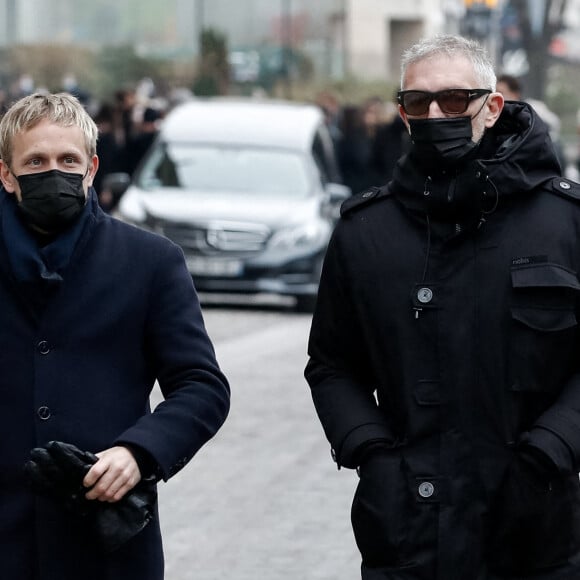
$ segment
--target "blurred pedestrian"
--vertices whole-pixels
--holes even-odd
[[[119,132],[119,143],[124,147],[133,136],[135,127],[135,111],[137,103],[137,99],[135,89],[131,88],[122,88],[115,92],[116,115],[118,118],[116,122]]]
[[[387,115],[385,103],[381,97],[373,96],[364,101],[361,107],[362,120],[365,131],[369,139],[373,140],[376,134],[377,128],[385,122]]]
[[[332,91],[322,91],[317,94],[315,102],[323,112],[325,123],[329,131],[331,137],[336,147],[340,139],[341,132],[339,127],[341,111],[341,106],[338,98]]]
[[[0,123],[0,176],[4,190],[0,191],[0,288],[0,394],[0,548],[3,578],[18,580],[162,580],[164,564],[155,490],[156,482],[174,476],[219,429],[229,409],[229,385],[220,370],[204,325],[197,296],[181,250],[167,239],[127,225],[108,216],[99,208],[92,184],[98,168],[96,125],[76,98],[63,94],[33,94],[14,103]],[[151,412],[148,398],[157,380],[165,399]]]
[[[396,164],[403,155],[408,152],[410,145],[410,140],[408,131],[403,120],[395,109],[392,114],[381,123],[377,125],[372,145],[372,150],[371,154],[373,167],[377,177],[374,185],[382,185],[387,183],[392,177]]]
[[[7,92],[4,88],[0,88],[0,118],[4,115],[8,108],[9,104],[9,98]]]
[[[143,112],[142,121],[134,130],[133,134],[129,139],[125,147],[126,170],[132,176],[136,170],[157,136],[159,131],[159,123],[162,117],[161,111],[148,106]]]
[[[79,84],[77,79],[75,75],[71,73],[68,73],[64,75],[62,82],[62,91],[66,92],[76,97],[83,106],[88,109],[91,101],[91,96],[89,92],[82,88]]]
[[[377,175],[375,183],[377,185],[385,184],[392,178],[395,167],[400,158],[409,150],[410,142],[408,131],[401,117],[397,114],[391,121],[382,125],[378,128],[373,142],[372,157],[374,168]]]
[[[439,36],[419,42],[403,54],[399,111],[412,139],[409,153],[397,164],[391,183],[347,200],[327,251],[309,340],[306,376],[319,417],[338,467],[356,468],[360,477],[350,513],[354,534],[362,555],[362,580],[550,580],[580,578],[580,330],[580,185],[562,178],[547,128],[527,102],[503,102],[489,57],[478,43],[458,36]]]
[[[98,136],[96,152],[99,160],[99,170],[95,175],[93,181],[93,185],[101,208],[108,213],[112,211],[118,201],[111,190],[106,184],[106,176],[118,172],[122,172],[126,167],[123,157],[124,149],[119,146],[115,129],[115,116],[114,107],[109,103],[103,103],[99,109],[94,118],[98,131]]]
[[[366,188],[368,183],[371,155],[371,141],[366,131],[361,108],[355,105],[345,105],[342,110],[340,124],[340,137],[337,144],[337,159],[341,176],[345,185],[349,187],[353,193],[357,193]]]
[[[400,130],[397,125],[390,126],[393,116],[389,114],[389,109],[381,98],[376,96],[366,99],[360,106],[350,105],[345,106],[342,111],[340,127],[340,137],[338,143],[338,158],[344,183],[356,194],[372,186],[384,184],[392,172],[390,165],[394,163],[402,153],[402,140],[395,134]]]

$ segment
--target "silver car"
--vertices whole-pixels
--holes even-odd
[[[228,99],[196,100],[178,106],[166,117],[157,138],[120,202],[118,210],[121,218],[164,235],[181,246],[197,289],[203,292],[238,293],[270,293],[295,296],[297,309],[310,311],[315,300],[323,257],[338,213],[338,205],[350,195],[350,190],[339,183],[333,146],[321,113],[316,106],[275,101]]]

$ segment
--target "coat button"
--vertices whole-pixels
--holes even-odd
[[[51,412],[48,406],[42,406],[38,408],[37,413],[38,417],[42,420],[44,421],[48,420],[51,416]]]
[[[431,289],[426,287],[423,287],[418,290],[417,294],[417,298],[420,303],[425,304],[429,303],[432,299],[433,297],[433,293]]]
[[[38,351],[40,354],[45,355],[49,353],[50,352],[50,348],[48,342],[44,340],[43,340],[38,343],[37,347]]]
[[[435,490],[434,486],[431,482],[427,481],[423,482],[421,482],[418,487],[418,491],[419,495],[423,498],[429,498],[434,494]]]

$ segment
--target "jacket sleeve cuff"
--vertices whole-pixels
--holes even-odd
[[[362,453],[368,445],[382,444],[386,447],[390,447],[394,444],[392,435],[384,424],[376,423],[368,423],[355,428],[344,438],[340,447],[333,455],[339,467],[342,466],[353,469],[359,466],[360,460]]]
[[[118,444],[129,449],[138,465],[141,476],[144,479],[153,476],[158,481],[163,477],[159,465],[149,452],[134,444],[130,443],[119,442]]]
[[[559,472],[564,473],[570,473],[576,471],[576,464],[574,456],[566,442],[558,435],[550,430],[542,427],[534,427],[529,433],[524,444],[537,449],[546,456],[556,467]]]

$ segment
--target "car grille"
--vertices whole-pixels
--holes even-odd
[[[177,224],[173,223],[158,223],[156,229],[161,233],[182,247],[185,253],[202,254],[207,255],[218,254],[222,255],[227,254],[237,255],[259,252],[263,250],[270,235],[270,230],[266,226],[247,224],[237,224],[229,222],[227,223],[212,223],[205,225]]]

